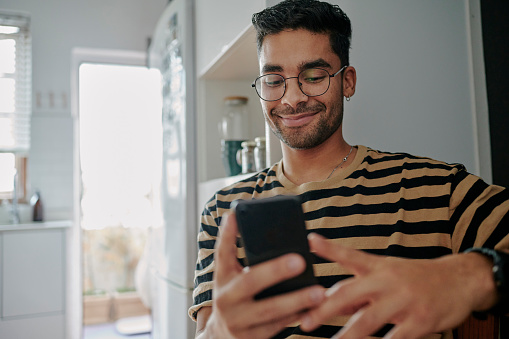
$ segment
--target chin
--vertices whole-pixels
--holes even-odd
[[[325,138],[321,135],[307,136],[303,136],[301,133],[298,137],[294,138],[290,137],[285,137],[280,133],[276,133],[279,139],[292,149],[303,150],[311,149],[317,147],[330,137],[330,136],[325,137]]]

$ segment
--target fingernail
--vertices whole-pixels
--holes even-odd
[[[301,327],[304,328],[308,329],[312,327],[312,321],[310,316],[306,316],[301,319]]]
[[[312,232],[308,234],[308,239],[320,239],[320,235],[319,235],[316,233]]]
[[[289,269],[292,271],[298,271],[300,270],[302,266],[302,259],[296,256],[291,256],[288,260],[287,264]]]

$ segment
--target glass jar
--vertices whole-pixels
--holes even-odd
[[[255,167],[256,171],[260,171],[266,168],[267,167],[266,154],[266,141],[265,137],[258,137],[254,139],[256,140],[255,141],[256,147],[255,145],[254,151]]]
[[[241,144],[242,148],[241,163],[242,169],[242,173],[251,173],[256,171],[255,165],[255,161],[254,150],[257,144],[253,141],[245,141]]]
[[[224,98],[225,110],[222,118],[219,124],[219,132],[221,139],[222,158],[226,173],[229,177],[241,173],[242,168],[237,161],[236,156],[238,151],[242,149],[242,143],[248,139],[248,131],[247,118],[248,120],[247,106],[248,98],[240,96],[233,96]]]
[[[219,127],[220,136],[222,140],[240,140],[244,141],[248,139],[248,129],[247,118],[248,120],[247,106],[248,98],[240,96],[233,96],[224,98],[225,109]]]

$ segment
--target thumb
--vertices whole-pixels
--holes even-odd
[[[215,279],[217,283],[221,285],[232,279],[234,275],[242,270],[242,268],[238,262],[237,257],[237,224],[235,216],[232,214],[228,213],[223,216],[220,229],[218,240],[216,244],[215,257],[216,270],[215,271]]]

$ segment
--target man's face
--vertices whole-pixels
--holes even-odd
[[[286,92],[280,100],[270,102],[261,100],[262,107],[265,118],[274,133],[291,148],[300,149],[309,149],[317,146],[326,140],[341,126],[343,116],[342,91],[342,72],[336,76],[330,79],[330,85],[328,91],[322,95],[314,97],[307,97],[300,89],[296,78],[286,80]],[[328,34],[315,34],[303,29],[287,31],[265,37],[259,56],[261,74],[273,73],[282,75],[284,77],[297,77],[301,71],[311,68],[322,68],[333,74],[342,67],[340,59],[332,50]]]

